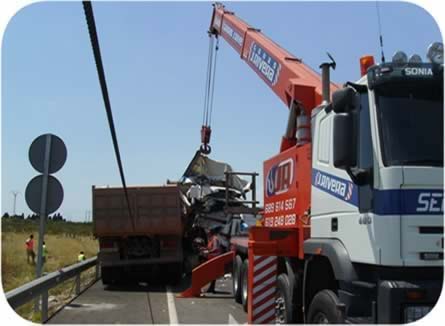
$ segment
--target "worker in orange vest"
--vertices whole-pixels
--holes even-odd
[[[27,262],[30,263],[30,257],[32,263],[35,264],[35,260],[34,243],[34,237],[32,233],[27,240],[25,242],[26,251],[27,255]]]
[[[220,241],[218,237],[218,234],[221,229],[221,226],[217,226],[210,229],[208,235],[208,242],[207,246],[202,248],[201,255],[203,256],[208,260],[220,255],[223,253],[221,248]],[[210,285],[210,286],[207,291],[208,292],[216,293],[215,292],[215,290],[216,280],[213,280]]]

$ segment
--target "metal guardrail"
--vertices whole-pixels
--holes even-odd
[[[97,257],[93,257],[86,260],[61,269],[55,272],[50,273],[44,276],[23,285],[6,293],[7,300],[13,309],[17,308],[40,296],[42,297],[41,306],[41,315],[42,323],[48,319],[48,291],[52,288],[67,280],[76,277],[76,282],[75,291],[76,295],[80,294],[81,288],[80,276],[82,272],[91,268],[96,267],[95,282],[99,277],[99,266]]]

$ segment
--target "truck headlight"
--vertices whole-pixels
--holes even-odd
[[[404,323],[408,323],[413,322],[422,318],[430,312],[432,308],[431,306],[409,306],[404,309]]]
[[[414,54],[410,56],[408,60],[409,63],[422,63],[422,61],[421,57],[417,54]]]
[[[397,65],[402,65],[407,63],[408,62],[408,58],[405,52],[401,51],[397,51],[393,56],[392,58],[392,62]]]
[[[433,42],[429,47],[427,52],[427,56],[431,63],[438,64],[442,64],[444,63],[443,56],[444,49],[443,48],[443,43],[439,42]]]

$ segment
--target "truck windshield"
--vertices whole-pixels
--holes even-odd
[[[385,166],[398,165],[429,166],[443,166],[443,96],[441,82],[433,85],[387,85],[376,91],[377,114],[379,122],[380,139],[382,144],[382,155]]]

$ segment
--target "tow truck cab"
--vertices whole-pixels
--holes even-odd
[[[357,83],[346,83],[344,87],[333,94],[332,103],[315,113],[312,118],[313,144],[312,161],[311,214],[311,237],[305,241],[304,250],[307,255],[316,254],[317,248],[323,247],[323,254],[330,263],[333,277],[338,287],[336,291],[340,300],[345,306],[345,315],[350,319],[358,318],[368,322],[392,323],[409,322],[419,319],[428,313],[437,301],[442,288],[443,270],[443,46],[441,54],[433,53],[431,63],[409,61],[399,52],[392,62],[370,66],[366,74]],[[306,293],[306,304],[311,303],[310,293]]]

